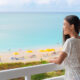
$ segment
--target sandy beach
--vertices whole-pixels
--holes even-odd
[[[41,59],[44,60],[48,61],[50,59],[54,57],[58,57],[59,55],[58,51],[59,52],[60,51],[60,47],[56,47],[58,48],[55,47],[55,50],[57,51],[53,52],[55,51],[45,52],[39,52],[39,49],[33,50],[32,49],[33,52],[32,53],[28,53],[24,51],[19,52],[21,51],[16,51],[20,54],[16,55],[13,54],[14,52],[0,53],[0,63],[8,63],[21,62],[26,63],[27,62],[40,61]]]

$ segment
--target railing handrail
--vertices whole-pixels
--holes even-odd
[[[13,79],[14,78],[25,77],[25,80],[32,80],[30,79],[31,75],[36,74],[50,72],[51,71],[64,69],[64,68],[63,64],[59,64],[61,65],[53,63],[49,63],[47,64],[43,64],[37,65],[26,67],[17,68],[13,69],[4,70],[0,71],[0,79],[3,80]]]

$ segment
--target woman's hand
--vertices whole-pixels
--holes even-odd
[[[49,60],[50,64],[51,63],[61,64],[67,56],[67,52],[65,55],[65,52],[61,52],[59,56],[60,57],[54,57],[54,58]]]
[[[54,63],[54,59],[55,60],[59,57],[55,57],[51,59],[47,62],[51,63]]]

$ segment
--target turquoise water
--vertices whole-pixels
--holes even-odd
[[[0,51],[2,51],[12,49],[12,50],[15,49],[15,50],[18,49],[27,49],[40,48],[49,46],[62,45],[62,30],[64,17],[67,15],[74,14],[79,16],[80,18],[80,13],[70,13],[66,12],[68,13],[0,13]]]

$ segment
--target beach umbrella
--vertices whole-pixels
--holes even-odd
[[[38,50],[41,52],[45,52],[45,50]]]
[[[50,49],[45,49],[45,52],[50,52],[52,50]]]
[[[51,49],[51,51],[55,51],[55,49]]]
[[[19,56],[19,52],[14,52],[13,55],[15,55],[15,59],[18,54]]]
[[[31,50],[29,50],[25,52],[29,53],[32,53],[34,51]]]
[[[12,53],[15,55],[19,55],[19,53],[17,52]]]

